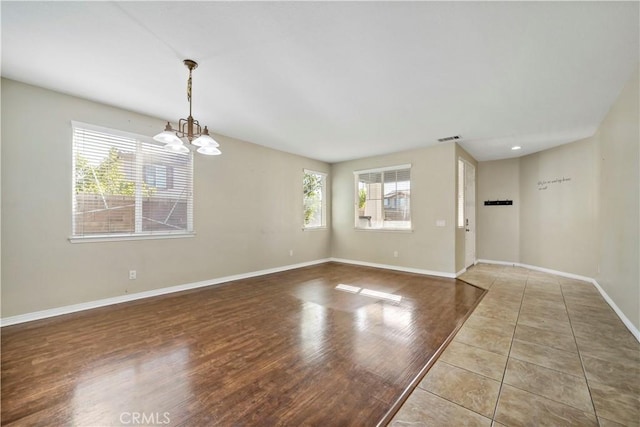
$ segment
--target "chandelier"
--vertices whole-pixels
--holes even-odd
[[[194,61],[186,58],[183,62],[189,70],[189,74],[187,86],[187,98],[189,102],[189,115],[187,119],[180,118],[178,124],[178,129],[173,129],[168,121],[164,131],[154,136],[153,139],[166,145],[163,147],[167,150],[179,153],[188,154],[190,151],[189,147],[185,145],[182,139],[186,139],[191,146],[198,147],[196,152],[206,155],[220,155],[219,145],[209,134],[207,126],[202,129],[198,121],[192,117],[192,71],[199,65]]]

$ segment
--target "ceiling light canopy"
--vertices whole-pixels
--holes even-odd
[[[180,118],[178,124],[178,129],[173,129],[168,121],[164,131],[154,136],[154,140],[165,144],[165,150],[186,154],[190,152],[189,147],[184,144],[182,138],[186,139],[189,145],[197,147],[197,152],[206,155],[220,155],[219,145],[209,134],[207,126],[202,129],[198,121],[192,117],[192,71],[198,66],[197,62],[186,58],[183,62],[189,70],[189,76],[187,86],[187,98],[189,102],[189,115],[187,119]]]

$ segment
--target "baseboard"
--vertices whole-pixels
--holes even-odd
[[[330,258],[330,261],[348,264],[371,267],[392,270],[411,273],[441,277],[450,278],[455,278],[457,277],[455,273],[450,273],[420,269],[410,267],[406,267],[368,262],[348,259],[338,258]]]
[[[608,295],[595,279],[590,279],[594,285],[598,290],[605,300],[611,307],[629,330],[640,343],[640,331],[625,315]]]
[[[499,261],[480,259],[476,263],[484,263],[491,264],[515,266],[543,272],[569,278],[588,282],[594,285],[604,299],[614,311],[623,323],[636,339],[640,342],[640,331],[626,316],[598,283],[594,278],[545,268],[521,263]]]
[[[515,262],[502,261],[494,260],[481,259],[477,259],[475,264],[483,263],[490,264],[502,265],[511,266],[520,266],[520,264]]]
[[[232,281],[255,277],[324,263],[331,261],[328,259],[320,259],[317,260],[289,265],[239,274],[163,288],[92,301],[44,310],[20,315],[12,316],[0,319],[0,327],[8,326],[67,314],[136,300],[204,287],[216,285]]]
[[[519,263],[518,265],[521,267],[550,274],[557,275],[563,277],[589,282],[593,283],[593,278],[586,276],[579,275],[546,268],[525,264]]]
[[[455,276],[456,278],[460,276],[466,272],[467,270],[466,266],[465,268],[464,268],[455,274]]]

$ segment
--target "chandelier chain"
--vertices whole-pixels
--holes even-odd
[[[189,114],[191,117],[192,113],[192,70],[190,67],[189,72],[189,76],[187,86],[187,98],[189,102],[189,107],[190,109]]]

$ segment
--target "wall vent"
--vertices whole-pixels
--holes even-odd
[[[463,138],[459,135],[455,135],[453,136],[452,136],[441,138],[438,139],[438,142],[444,142],[461,140]]]

